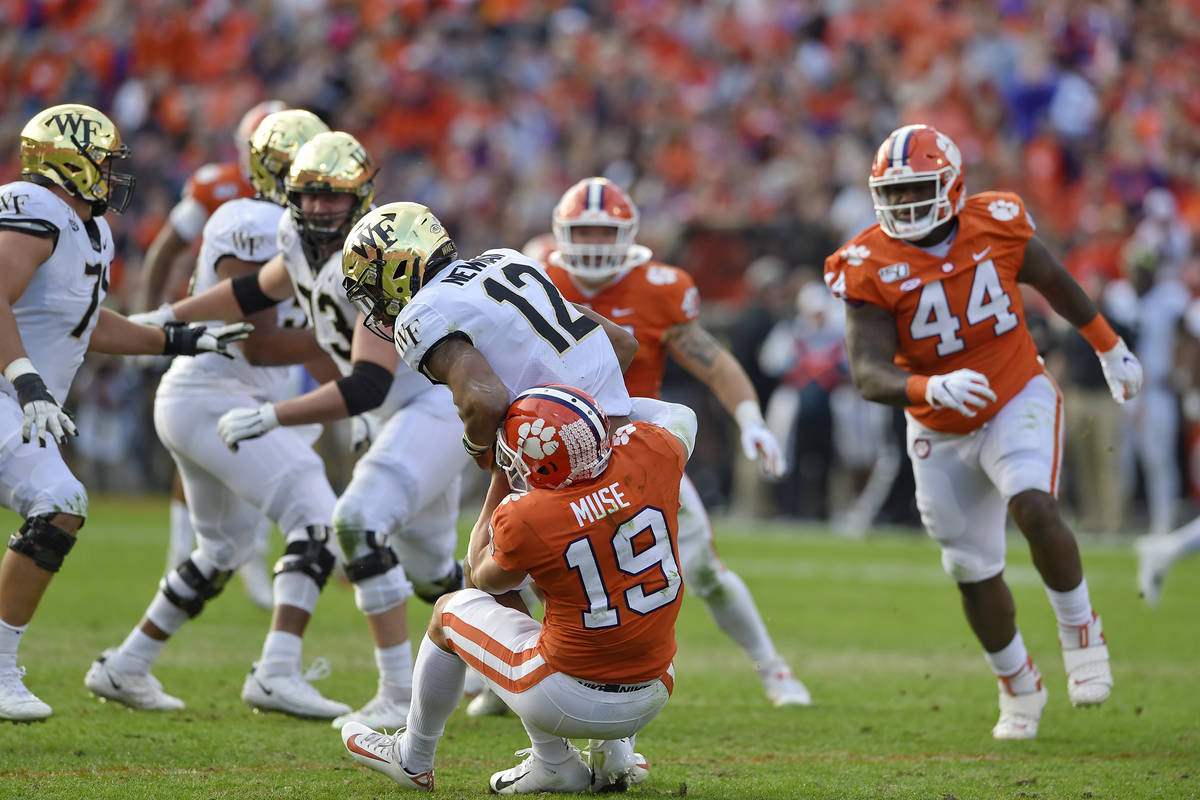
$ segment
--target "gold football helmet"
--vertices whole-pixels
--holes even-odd
[[[323,258],[343,241],[351,228],[370,208],[374,197],[374,177],[377,171],[369,155],[356,138],[345,132],[337,131],[317,134],[299,149],[292,161],[285,184],[287,205],[296,224],[308,257],[315,262]],[[335,211],[303,210],[303,195],[338,195],[348,195],[354,198],[348,209]]]
[[[343,287],[348,297],[364,313],[366,326],[378,335],[391,341],[390,329],[404,306],[421,287],[425,275],[458,258],[456,247],[439,221],[427,207],[414,202],[395,202],[374,209],[360,220],[350,232],[342,247]]]
[[[48,108],[35,115],[23,128],[21,134],[21,172],[30,181],[55,184],[76,196],[91,203],[93,216],[100,216],[110,209],[120,214],[127,208],[131,198],[135,181],[133,175],[112,171],[114,160],[129,158],[129,150],[122,142],[119,131],[110,118],[96,109],[83,104],[64,104]]]
[[[304,144],[318,134],[330,131],[328,126],[312,113],[302,109],[288,109],[275,112],[266,116],[254,131],[249,141],[250,154],[249,167],[249,181],[260,196],[282,206],[287,203],[285,180],[295,155]]]

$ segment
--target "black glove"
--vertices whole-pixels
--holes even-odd
[[[253,330],[253,325],[243,322],[222,326],[209,331],[205,325],[180,322],[168,322],[162,327],[166,335],[163,354],[170,356],[185,355],[192,356],[206,352],[214,352],[229,358],[234,356],[226,350],[229,343],[247,338]]]

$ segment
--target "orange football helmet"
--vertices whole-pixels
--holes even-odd
[[[605,178],[594,177],[581,180],[565,192],[553,212],[552,230],[562,265],[567,271],[585,279],[600,279],[619,274],[637,263],[630,253],[637,233],[639,217],[637,207],[622,189]],[[581,227],[609,227],[615,229],[610,242],[577,242],[573,231]]]
[[[904,126],[893,131],[880,146],[874,158],[869,184],[876,214],[883,231],[891,237],[910,241],[919,240],[956,215],[966,201],[960,150],[949,137],[929,125],[917,124]]]
[[[531,388],[518,395],[510,406],[497,438],[496,457],[514,492],[528,492],[531,488],[556,489],[598,477],[606,469],[611,453],[607,417],[592,397],[581,390],[556,383]]]

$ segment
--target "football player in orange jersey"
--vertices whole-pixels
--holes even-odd
[[[1063,521],[1056,501],[1062,440],[1062,397],[1043,366],[1025,324],[1020,282],[1033,286],[1096,350],[1116,403],[1134,397],[1142,383],[1141,365],[1098,312],[1088,296],[1038,238],[1020,196],[1002,191],[966,196],[960,152],[948,136],[927,125],[907,125],[888,135],[875,156],[869,183],[879,221],[826,259],[824,278],[834,294],[846,301],[846,342],[854,383],[867,400],[906,407],[908,451],[913,463],[918,508],[927,531],[941,547],[944,570],[958,583],[966,616],[999,682],[1000,717],[992,732],[996,739],[1035,738],[1047,693],[1015,623],[1015,604],[1004,578],[1006,513],[1011,514],[1027,541],[1056,617],[1072,705],[1098,705],[1109,697],[1113,682],[1101,621],[1093,611],[1074,535]]]
[[[474,587],[439,597],[414,667],[413,701],[404,731],[387,736],[355,721],[342,726],[342,741],[357,762],[388,775],[404,789],[433,790],[435,749],[460,695],[468,665],[477,670],[521,719],[533,743],[529,757],[516,767],[493,774],[488,786],[496,794],[619,790],[646,778],[646,763],[633,752],[633,737],[663,709],[673,687],[674,626],[682,599],[676,512],[683,469],[694,442],[696,417],[687,407],[667,404],[663,427],[645,422],[630,423],[610,435],[606,416],[591,395],[567,386],[545,385],[521,392],[511,405],[498,434],[496,458],[514,491],[492,514],[490,524],[474,530],[464,566]],[[494,596],[531,582],[547,599],[544,622],[500,604]],[[590,766],[568,739],[589,737]]]
[[[198,168],[186,182],[181,199],[172,209],[145,254],[139,281],[139,293],[143,310],[150,310],[178,298],[170,296],[172,276],[180,274],[186,262],[189,273],[194,265],[193,245],[197,244],[206,222],[219,205],[231,199],[253,197],[256,192],[250,181],[250,139],[260,123],[270,114],[286,108],[281,100],[267,100],[256,104],[243,114],[234,136],[238,152],[238,162],[208,163]],[[172,569],[187,557],[194,547],[194,537],[180,479],[177,472],[172,480],[167,569]],[[237,571],[252,601],[264,610],[273,608],[271,580],[262,561],[268,545],[269,525],[264,524],[261,533],[256,536],[256,555]]]
[[[617,185],[601,177],[583,179],[566,191],[553,212],[554,251],[546,256],[547,271],[566,299],[592,309],[626,328],[638,340],[639,348],[624,377],[631,396],[658,398],[667,355],[708,386],[740,425],[742,450],[749,459],[758,459],[764,473],[771,477],[781,477],[785,468],[779,444],[765,426],[756,393],[746,373],[730,353],[703,328],[698,320],[700,297],[689,275],[684,270],[655,261],[649,248],[635,244],[639,215],[635,204]],[[704,601],[718,626],[753,660],[769,700],[776,706],[811,704],[810,694],[777,651],[745,582],[721,562],[714,548],[712,529],[699,494],[686,475],[681,486],[680,537],[681,565],[690,590]]]

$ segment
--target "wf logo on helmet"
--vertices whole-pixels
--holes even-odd
[[[76,140],[84,146],[90,146],[93,132],[100,130],[100,121],[93,119],[88,119],[78,112],[53,114],[46,123],[47,128],[52,123],[57,127],[59,134]]]

